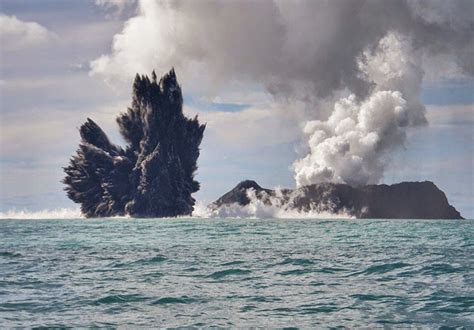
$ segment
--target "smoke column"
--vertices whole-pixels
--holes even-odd
[[[328,120],[324,121],[316,120],[307,122],[304,128],[310,150],[308,155],[294,163],[295,177],[298,186],[324,182],[346,183],[352,185],[361,185],[377,183],[382,177],[391,153],[405,142],[407,128],[424,124],[426,123],[424,106],[419,102],[423,72],[419,64],[419,58],[412,48],[409,40],[393,32],[382,39],[374,52],[365,51],[359,61],[360,74],[373,88],[365,98],[359,98],[353,94],[336,102],[333,111]]]
[[[64,181],[69,199],[81,204],[81,212],[87,217],[104,217],[128,215],[136,217],[168,217],[191,214],[196,200],[190,195],[199,190],[199,183],[194,179],[199,153],[199,146],[203,137],[205,126],[200,124],[197,118],[186,118],[182,111],[183,97],[173,69],[158,81],[154,70],[151,81],[147,76],[137,75],[133,86],[133,99],[131,107],[117,118],[120,132],[128,144],[125,150],[111,143],[103,130],[92,120],[88,119],[80,128],[81,140],[77,154],[71,158],[70,165],[64,168],[66,175]]]

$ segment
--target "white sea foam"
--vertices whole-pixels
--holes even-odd
[[[16,210],[11,210],[4,212],[0,212],[0,219],[72,219],[83,218],[79,208],[72,209],[70,208],[58,208],[56,209],[47,209],[38,211]]]
[[[224,206],[214,210],[208,208],[204,214],[194,213],[193,211],[193,216],[211,218],[267,218],[290,219],[336,219],[353,218],[346,213],[332,213],[325,211],[313,211],[313,210],[306,212],[293,209],[285,209],[277,207],[273,205],[266,205],[261,202],[255,203],[252,202],[244,206],[237,204],[232,204]]]
[[[275,189],[276,196],[265,196],[265,203],[262,199],[258,198],[254,189],[247,189],[247,196],[250,200],[249,204],[243,206],[236,203],[221,206],[217,208],[210,207],[198,202],[194,209],[193,216],[201,218],[268,218],[291,219],[331,219],[354,218],[347,212],[331,212],[327,210],[331,208],[321,205],[317,205],[309,211],[301,211],[292,207],[292,203],[296,195],[291,196],[289,201],[282,203],[281,190]]]
[[[310,218],[321,219],[330,219],[353,218],[346,212],[335,213],[314,209],[307,212],[297,210],[286,205],[279,205],[281,204],[276,197],[272,198],[270,205],[257,198],[254,190],[249,189],[247,193],[250,200],[248,205],[242,206],[236,203],[223,206],[217,209],[211,208],[204,202],[197,202],[191,217],[200,218],[268,218],[291,219],[306,219]],[[11,210],[4,212],[0,212],[0,219],[23,219],[27,220],[34,219],[40,220],[45,219],[79,219],[84,217],[81,213],[79,208],[58,208],[56,209],[48,209],[36,211],[18,210]],[[109,219],[117,219],[129,218],[129,216],[123,216],[119,217],[113,217]],[[184,218],[189,218],[185,215]]]

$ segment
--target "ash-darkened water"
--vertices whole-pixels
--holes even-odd
[[[474,327],[474,221],[356,220],[310,220],[196,219],[152,220],[118,219],[80,220],[0,220],[0,324],[2,328],[18,326],[247,326],[339,326],[356,327],[457,326]]]

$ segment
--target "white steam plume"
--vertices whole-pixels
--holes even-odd
[[[424,106],[419,101],[423,72],[420,67],[419,56],[412,48],[410,40],[395,33],[390,33],[380,41],[374,52],[366,51],[358,63],[362,75],[367,82],[373,84],[373,89],[366,98],[359,99],[353,94],[336,102],[334,110],[327,121],[316,120],[307,122],[303,131],[308,136],[309,154],[294,163],[295,177],[298,186],[322,182],[334,182],[360,185],[376,183],[382,178],[386,164],[393,150],[402,146],[406,138],[406,128],[426,123]]]

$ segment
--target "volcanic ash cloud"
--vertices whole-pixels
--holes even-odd
[[[132,106],[118,117],[117,121],[122,135],[128,144],[125,149],[111,143],[106,135],[98,125],[90,119],[80,127],[80,131],[82,139],[76,154],[70,161],[70,165],[64,169],[67,175],[63,181],[67,186],[66,190],[69,198],[80,204],[82,213],[88,217],[99,217],[128,215],[136,217],[166,217],[191,214],[196,200],[190,195],[199,190],[199,183],[194,179],[199,153],[199,146],[203,137],[205,126],[200,124],[197,118],[191,119],[184,117],[182,109],[183,98],[174,70],[172,70],[158,81],[154,72],[151,81],[148,77],[137,75],[134,83]]]
[[[390,33],[381,40],[374,51],[366,50],[359,59],[359,75],[373,87],[366,97],[359,99],[353,94],[336,102],[332,113],[326,121],[315,120],[307,122],[304,129],[309,149],[309,154],[293,163],[297,186],[323,182],[346,183],[352,185],[361,185],[377,183],[382,177],[386,166],[392,152],[403,145],[406,139],[407,128],[426,124],[425,109],[419,100],[423,75],[416,51],[412,48],[410,39],[395,33]]]

